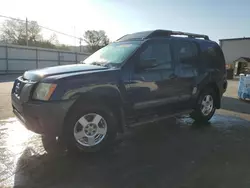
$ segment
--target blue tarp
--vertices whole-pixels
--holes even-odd
[[[239,98],[244,99],[250,99],[250,75],[248,75],[246,76],[241,74],[240,77],[238,90],[238,94]]]

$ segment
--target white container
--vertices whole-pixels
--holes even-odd
[[[250,99],[250,77],[249,73],[246,77],[244,74],[240,74],[240,78],[239,82],[238,93],[239,98],[246,100],[244,99]]]

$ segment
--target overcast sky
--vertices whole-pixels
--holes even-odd
[[[217,39],[226,38],[250,36],[250,0],[161,0],[2,0],[0,14],[6,16],[17,17],[23,19],[27,16],[29,20],[35,20],[40,24],[62,32],[78,36],[82,36],[83,32],[90,29],[105,30],[110,38],[114,40],[125,34],[139,31],[157,29],[163,29],[178,30],[197,33],[207,34],[214,40],[219,41]],[[63,37],[59,36],[60,42],[74,44],[74,39],[67,37]]]

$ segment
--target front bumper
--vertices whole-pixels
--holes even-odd
[[[46,135],[50,135],[57,136],[61,135],[64,122],[64,119],[69,109],[74,102],[75,101],[69,100],[71,101],[50,101],[42,102],[30,101],[21,103],[21,101],[14,95],[16,94],[12,94],[12,101],[13,111],[19,120],[23,123],[26,128],[36,133]]]

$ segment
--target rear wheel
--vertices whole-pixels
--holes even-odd
[[[98,105],[91,106],[82,108],[83,107],[77,107],[70,116],[65,126],[65,130],[66,130],[65,134],[67,142],[68,150],[70,151],[77,152],[81,151],[86,152],[95,152],[107,147],[111,145],[116,136],[117,131],[116,130],[116,119],[112,111],[108,108],[104,106]]]
[[[200,95],[197,101],[196,106],[194,112],[192,112],[191,117],[196,121],[202,122],[206,122],[210,120],[214,114],[216,109],[215,104],[215,93],[213,89],[205,89]]]

